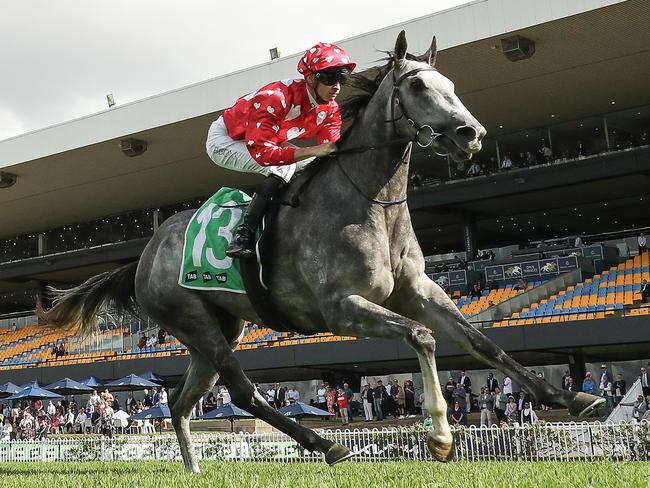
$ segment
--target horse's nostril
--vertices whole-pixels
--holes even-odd
[[[465,126],[461,126],[456,129],[456,134],[466,140],[470,141],[474,140],[477,136],[477,132],[476,131],[473,127],[466,125]]]

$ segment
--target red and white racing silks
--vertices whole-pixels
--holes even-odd
[[[230,108],[224,112],[223,117],[229,135],[232,139],[245,141],[248,151],[256,162],[263,166],[279,166],[293,164],[295,160],[295,147],[281,147],[289,140],[316,138],[318,145],[329,142],[335,142],[340,138],[341,120],[338,104],[334,101],[319,106],[309,95],[305,79],[290,79],[271,83],[251,94],[242,97]],[[318,43],[307,51],[299,60],[297,70],[306,77],[312,73],[332,68],[346,67],[351,73],[357,65],[351,62],[346,52],[334,44]]]
[[[346,67],[351,73],[356,68],[356,63],[351,62],[346,52],[341,48],[334,44],[320,42],[305,52],[299,61],[297,67],[298,72],[306,77],[308,74],[332,68],[341,67]]]
[[[257,163],[264,166],[280,166],[295,163],[295,147],[280,147],[284,143],[293,139],[306,139],[316,137],[318,143],[335,142],[340,138],[341,120],[338,104],[334,101],[321,105],[312,102],[308,94],[306,80],[290,79],[271,83],[253,93],[240,98],[233,106],[225,111],[223,115],[228,133],[232,139],[245,141],[249,152]]]

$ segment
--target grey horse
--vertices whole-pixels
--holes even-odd
[[[298,334],[330,332],[336,335],[405,340],[417,353],[423,376],[426,410],[432,414],[433,426],[426,441],[434,457],[443,462],[453,458],[454,446],[436,369],[434,336],[443,336],[486,364],[504,372],[543,403],[564,405],[575,415],[585,414],[605,401],[595,396],[560,390],[531,374],[481,333],[469,324],[443,290],[425,275],[423,255],[416,239],[405,198],[409,165],[406,138],[432,144],[435,151],[461,161],[480,150],[485,130],[456,97],[453,83],[434,68],[436,54],[435,39],[423,57],[408,55],[405,32],[400,32],[389,63],[379,69],[377,81],[341,143],[339,156],[316,162],[296,178],[288,190],[289,196],[300,188],[300,206],[278,208],[269,283],[272,301]],[[189,425],[192,406],[222,378],[235,404],[292,437],[307,449],[323,453],[328,464],[338,463],[351,455],[347,448],[324,438],[272,409],[245,375],[233,353],[243,334],[243,320],[259,321],[246,295],[185,289],[177,285],[185,229],[194,212],[188,210],[167,220],[155,233],[138,261],[92,278],[75,288],[60,292],[53,308],[44,315],[52,323],[78,323],[84,333],[94,329],[96,312],[109,301],[128,309],[135,307],[160,323],[188,347],[192,362],[169,399],[172,418],[186,469],[200,471],[191,443]]]

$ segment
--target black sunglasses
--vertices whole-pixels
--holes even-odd
[[[332,86],[339,83],[343,85],[348,80],[349,74],[348,70],[342,71],[336,70],[338,71],[322,71],[315,74],[316,78],[322,83],[328,86]]]

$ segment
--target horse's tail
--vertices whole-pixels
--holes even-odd
[[[137,304],[135,296],[135,278],[138,262],[136,261],[109,272],[102,273],[91,278],[79,286],[65,290],[47,287],[53,299],[54,306],[48,311],[41,308],[37,311],[40,318],[48,324],[60,327],[64,326],[78,328],[80,335],[87,336],[95,332],[97,325],[97,314],[104,305],[112,303],[116,306],[119,312],[127,311],[136,315]]]

